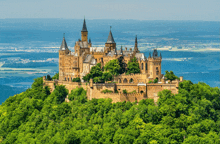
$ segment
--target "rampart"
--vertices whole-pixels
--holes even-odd
[[[77,87],[81,87],[87,90],[87,98],[90,100],[94,98],[98,99],[101,98],[111,98],[113,103],[117,102],[128,101],[133,102],[137,101],[138,102],[143,99],[148,99],[146,98],[154,99],[155,103],[158,99],[158,92],[159,92],[166,89],[171,90],[172,94],[177,94],[178,92],[179,81],[178,80],[174,81],[171,83],[166,82],[162,83],[97,83],[97,84],[92,82],[92,80],[91,79],[90,83],[79,82],[61,81],[57,80],[51,81],[46,80],[46,77],[43,78],[44,86],[48,86],[50,88],[51,92],[55,89],[55,85],[65,85],[65,86],[69,91],[71,94],[71,90],[77,88]],[[101,91],[106,90],[106,89],[113,92],[111,93],[105,93]],[[123,89],[127,91],[127,93],[123,93]]]

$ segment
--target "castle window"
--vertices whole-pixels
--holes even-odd
[[[129,83],[133,83],[133,79],[131,78],[129,82]]]
[[[69,77],[68,80],[69,82]]]
[[[119,77],[118,82],[119,83],[121,83],[121,79]]]
[[[143,62],[141,65],[141,69],[143,70]]]
[[[147,70],[147,62],[145,65],[145,70]]]
[[[66,78],[65,76],[65,80],[66,82]]]
[[[123,80],[123,83],[127,83],[128,82],[126,78]]]

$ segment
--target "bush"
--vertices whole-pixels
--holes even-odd
[[[158,81],[158,79],[154,79],[153,83],[157,83]]]
[[[51,80],[53,79],[49,76],[51,75],[47,75],[46,80]]]
[[[111,90],[106,89],[102,91],[101,92],[105,94],[106,93],[113,93],[113,91]]]
[[[51,78],[54,79],[59,80],[59,73],[57,73]]]
[[[72,101],[72,100],[77,101],[81,103],[85,103],[87,101],[86,90],[85,91],[82,87],[78,88],[77,86],[77,88],[72,90],[68,97],[68,99]]]
[[[132,94],[137,93],[135,89],[134,91],[128,93]]]
[[[152,81],[147,82],[150,83],[152,83]]]
[[[123,92],[125,94],[127,94],[128,93],[126,89],[124,89]]]
[[[73,82],[81,82],[81,80],[78,76],[77,78],[73,78],[72,81]]]

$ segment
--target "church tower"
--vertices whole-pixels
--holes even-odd
[[[68,55],[70,51],[68,48],[65,38],[65,36],[63,36],[63,40],[60,47],[59,52],[59,80],[64,80],[65,78],[64,79],[65,65],[65,59],[66,55]]]
[[[87,43],[88,39],[88,31],[87,30],[85,18],[84,17],[83,27],[81,33],[81,39],[84,43],[85,40]]]
[[[115,50],[116,46],[116,44],[113,37],[111,30],[111,26],[110,29],[110,30],[107,41],[105,44],[105,47],[107,47],[107,52],[112,51],[110,50]]]
[[[152,55],[149,55],[148,60],[148,67],[149,67],[148,71],[150,75],[150,78],[154,79],[158,79],[160,81],[162,77],[161,72],[161,64],[162,58],[161,53],[159,57],[157,50],[158,49],[154,49],[152,57],[150,56]]]

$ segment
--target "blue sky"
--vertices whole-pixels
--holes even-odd
[[[216,21],[220,21],[220,0],[0,0],[0,19],[9,18],[57,18],[78,19],[82,19],[85,15],[87,19],[126,19],[149,20],[193,20]]]

